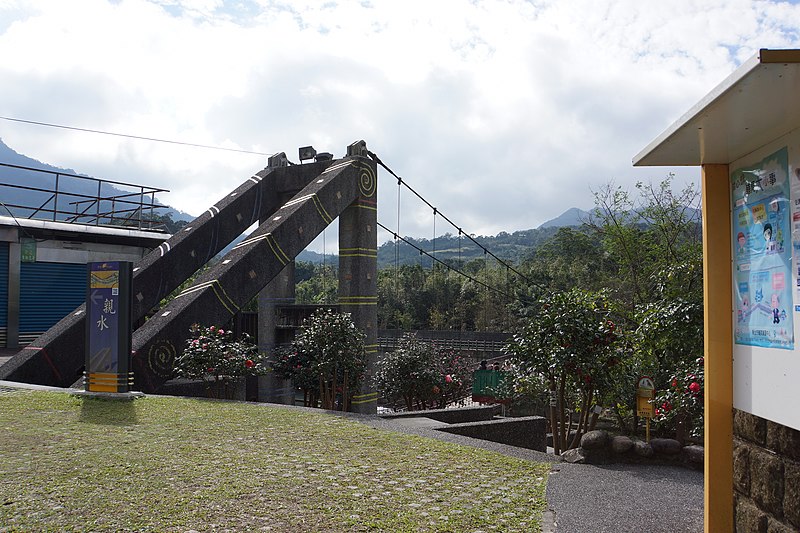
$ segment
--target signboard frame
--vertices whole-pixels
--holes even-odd
[[[89,392],[99,392],[122,393],[129,392],[133,382],[133,376],[131,370],[131,299],[132,263],[123,261],[107,261],[87,263],[87,283],[85,331],[86,337],[85,390]]]

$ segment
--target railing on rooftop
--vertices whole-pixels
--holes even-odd
[[[156,203],[155,195],[169,190],[116,181],[100,179],[4,163],[0,163],[0,199],[6,213],[0,211],[0,215],[9,214],[16,218],[47,220],[85,225],[120,227],[150,231],[165,231],[165,225],[157,220],[156,210],[168,207]],[[25,185],[18,183],[5,183],[5,181],[22,181],[33,182],[41,186]],[[24,195],[29,199],[5,201],[9,197],[20,198]],[[13,190],[30,192],[13,194]]]

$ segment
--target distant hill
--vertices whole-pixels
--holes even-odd
[[[554,228],[573,226],[579,226],[590,217],[590,212],[582,210],[573,206],[557,217],[543,223],[538,227],[539,229],[556,227]]]
[[[431,254],[443,262],[466,263],[477,259],[484,260],[484,252],[480,247],[465,237],[459,237],[448,233],[433,240],[406,238],[413,246],[400,240],[395,248],[395,241],[387,241],[378,247],[378,268],[396,264],[420,264],[424,266],[430,266],[433,260],[429,257],[419,252],[414,246]],[[529,256],[544,242],[557,232],[557,227],[533,229],[517,231],[512,233],[502,232],[495,236],[476,236],[475,241],[503,260],[514,262]]]
[[[61,175],[59,179],[59,201],[58,210],[74,212],[74,203],[86,199],[76,195],[97,196],[97,182]],[[23,185],[28,187],[52,190],[55,186],[55,176],[52,174],[9,167],[0,165],[0,184]],[[0,163],[65,174],[69,174],[90,178],[87,174],[82,174],[72,169],[62,168],[47,164],[16,152],[0,139]],[[52,194],[44,192],[4,187],[0,187],[0,198],[5,205],[40,206],[46,204]],[[138,192],[138,188],[126,188],[104,184],[100,191],[104,197]],[[159,210],[158,214],[171,216],[174,221],[191,221],[194,217],[168,206]],[[0,215],[8,215],[9,209],[15,216],[28,217],[32,211],[13,207],[4,208],[0,205]],[[101,205],[101,210],[110,210],[110,205]],[[156,199],[156,205],[166,205],[161,202]],[[52,209],[53,205],[51,201],[46,207]],[[68,215],[62,215],[57,218],[64,219]]]

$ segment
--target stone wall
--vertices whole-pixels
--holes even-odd
[[[773,422],[745,412],[734,409],[734,440],[733,459],[735,524],[737,533],[787,533],[800,531],[800,431]]]
[[[547,421],[544,417],[530,416],[532,417],[511,417],[488,421],[452,424],[435,428],[437,430],[460,435],[543,452],[547,451],[546,441]]]
[[[483,406],[443,409],[437,409],[414,411],[408,411],[381,415],[381,418],[388,419],[426,417],[443,423],[450,424],[484,421],[492,420],[495,415],[499,415],[501,411],[501,405],[488,405]]]

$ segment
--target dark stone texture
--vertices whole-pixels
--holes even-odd
[[[581,437],[580,447],[587,451],[603,449],[606,445],[609,437],[607,432],[604,430],[594,430],[586,433]]]
[[[767,421],[767,426],[766,447],[781,455],[800,461],[800,431],[771,421]]]
[[[576,464],[586,464],[586,457],[583,450],[580,448],[575,448],[566,451],[561,454],[561,458],[566,462]]]
[[[760,445],[764,446],[766,442],[767,427],[766,426],[766,420],[757,416],[735,409],[734,414],[733,429],[734,435]]]
[[[611,441],[611,448],[613,452],[619,454],[628,452],[632,449],[634,445],[633,440],[626,436],[614,436]]]
[[[768,518],[767,533],[797,533],[796,529],[788,526],[772,518]]]
[[[652,457],[654,453],[652,446],[648,442],[638,441],[634,441],[634,450],[637,456],[647,458]]]
[[[782,461],[777,457],[765,451],[755,449],[750,452],[750,495],[760,508],[779,518],[783,517],[784,475],[784,466]]]
[[[447,409],[438,409],[419,411],[411,411],[393,414],[381,415],[381,418],[391,420],[401,418],[418,417],[422,416],[445,423],[451,424],[486,421],[492,420],[494,416],[499,415],[502,409],[501,404],[492,405]]]
[[[785,520],[800,530],[800,464],[789,461],[786,461],[784,465],[784,493],[783,508]]]
[[[702,465],[704,462],[704,447],[699,445],[691,445],[683,448],[682,452],[687,462],[694,464],[698,464]]]
[[[546,432],[547,420],[542,417],[513,417],[496,420],[455,424],[436,428],[437,430],[469,437],[545,452],[547,448],[546,443]]]
[[[378,359],[377,275],[377,170],[374,164],[358,163],[358,175],[359,195],[339,216],[339,303],[341,312],[350,314],[354,324],[365,334],[364,344],[367,361],[365,377],[361,382],[360,390],[355,392],[351,409],[356,412],[375,414],[377,409],[378,392],[373,384],[376,363]]]
[[[741,497],[736,499],[735,512],[735,521],[736,533],[766,533],[767,529],[767,516],[755,505],[747,499]]]
[[[739,492],[746,495],[750,495],[750,447],[742,441],[734,438],[733,459],[733,475],[734,489]]]
[[[682,448],[680,442],[674,439],[662,438],[651,439],[650,444],[653,449],[654,453],[668,455],[676,455],[680,453]]]

